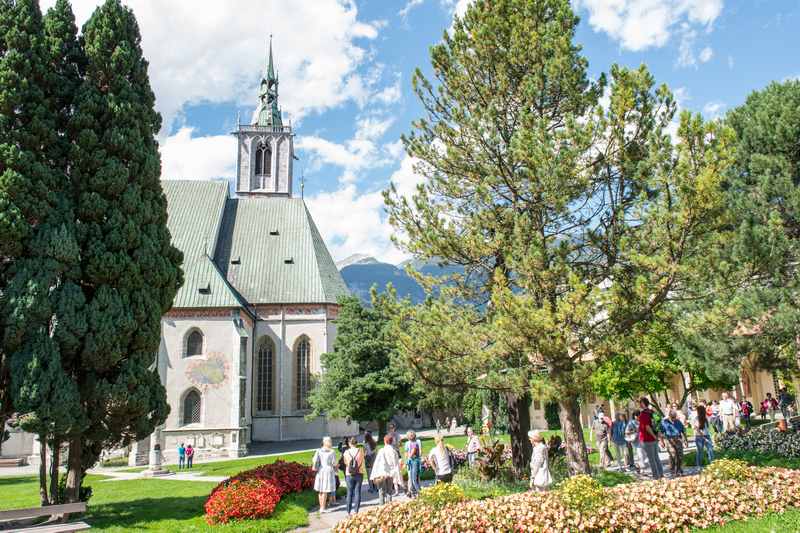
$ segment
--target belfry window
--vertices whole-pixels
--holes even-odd
[[[271,176],[271,151],[268,145],[264,144],[260,144],[255,153],[255,175],[260,176]]]

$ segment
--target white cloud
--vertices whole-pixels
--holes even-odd
[[[384,207],[382,191],[373,191],[360,193],[354,184],[345,184],[333,192],[322,192],[306,198],[306,202],[334,258],[338,260],[356,253],[362,253],[373,256],[383,261],[396,264],[408,258],[408,255],[397,249],[391,241],[394,229],[388,222]],[[425,179],[415,172],[416,160],[406,155],[401,162],[400,167],[389,177],[401,195],[410,196]]]
[[[703,114],[709,119],[715,119],[720,117],[722,113],[726,106],[723,102],[717,101],[711,101],[706,104],[703,108]]]
[[[701,63],[705,63],[712,59],[713,55],[713,51],[711,47],[706,47],[700,52],[699,56],[699,60]]]
[[[406,4],[398,13],[399,17],[406,18],[411,10],[416,7],[422,4],[426,0],[409,0]]]
[[[160,147],[162,163],[162,178],[171,179],[177,178],[191,179],[234,178],[236,165],[236,141],[233,136],[227,135],[194,137],[192,127],[182,127],[174,134],[163,140]]]
[[[398,74],[396,81],[391,85],[385,87],[374,94],[373,98],[379,102],[386,105],[392,104],[398,102],[402,96],[400,76]]]
[[[150,78],[167,131],[186,104],[205,102],[235,102],[240,105],[255,104],[258,84],[265,67],[266,48],[270,33],[274,34],[275,61],[280,74],[280,104],[295,121],[310,113],[321,112],[352,100],[364,106],[373,90],[372,83],[361,72],[361,67],[370,59],[363,42],[376,38],[382,21],[366,22],[359,19],[356,4],[349,0],[272,0],[257,2],[238,0],[227,2],[180,0],[157,2],[150,0],[125,0],[137,16],[142,35],[142,45],[150,66]],[[72,0],[78,23],[83,24],[100,0]],[[43,9],[52,6],[55,0],[43,0]]]
[[[654,47],[664,46],[669,40],[672,33],[681,22],[692,28],[699,26],[709,29],[723,9],[723,0],[573,0],[577,10],[584,9],[589,12],[588,22],[595,31],[603,32],[619,42],[624,49],[639,51]]]

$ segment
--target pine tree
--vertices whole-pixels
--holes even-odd
[[[70,438],[67,488],[69,501],[77,501],[84,472],[97,461],[102,449],[126,444],[150,434],[168,415],[165,391],[154,367],[159,346],[161,316],[167,311],[182,280],[180,252],[171,245],[166,223],[166,202],[160,183],[160,158],[155,137],[160,127],[160,117],[154,108],[155,99],[149,83],[146,60],[142,56],[139,30],[134,14],[117,0],[107,0],[95,11],[82,30],[87,63],[85,76],[75,101],[75,112],[70,125],[74,140],[71,171],[74,188],[75,215],[79,224],[78,239],[81,250],[81,287],[86,300],[87,333],[80,340],[79,356],[80,366],[76,374],[82,410],[88,420],[88,429]]]
[[[579,400],[588,388],[587,378],[594,366],[618,351],[618,344],[634,326],[648,319],[703,271],[708,249],[718,240],[725,213],[720,184],[730,164],[731,132],[685,112],[681,117],[676,147],[665,130],[675,114],[674,100],[666,87],[657,87],[645,67],[633,70],[612,66],[609,79],[607,108],[599,99],[607,85],[605,75],[590,83],[586,61],[573,41],[578,21],[567,0],[478,0],[431,51],[435,85],[417,71],[412,82],[426,114],[404,140],[408,154],[421,160],[418,168],[428,178],[410,202],[390,190],[386,197],[391,222],[405,235],[400,244],[417,256],[465,266],[467,275],[449,280],[451,288],[438,301],[407,311],[398,330],[405,353],[424,380],[453,387],[488,388],[520,395],[536,388],[556,400],[571,470],[589,472],[589,463],[579,419]],[[514,403],[509,408],[515,467],[521,467],[524,436],[511,415],[527,411]]]
[[[374,420],[378,422],[380,434],[384,434],[387,423],[396,412],[416,407],[412,386],[401,365],[397,364],[397,346],[391,330],[391,322],[387,312],[387,296],[373,293],[373,307],[365,307],[357,297],[349,297],[341,300],[337,323],[337,333],[333,352],[323,354],[321,360],[324,371],[319,384],[313,390],[309,399],[314,414],[365,421]]]
[[[57,318],[58,311],[71,306],[75,291],[66,278],[77,269],[78,251],[69,209],[68,184],[63,173],[54,168],[53,161],[64,156],[56,120],[58,109],[52,94],[53,79],[46,49],[41,13],[36,0],[20,0],[0,4],[3,54],[0,63],[1,140],[0,155],[2,170],[0,181],[0,255],[3,259],[0,286],[0,317],[2,321],[2,352],[3,409],[17,411],[20,428],[37,434],[43,445],[40,475],[40,495],[43,504],[53,503],[57,485],[57,461],[48,498],[45,465],[45,444],[58,444],[65,433],[74,429],[79,421],[76,387],[62,366],[60,347],[64,322]]]

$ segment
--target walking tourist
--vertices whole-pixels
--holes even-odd
[[[475,460],[478,452],[481,446],[479,437],[476,435],[471,427],[467,427],[467,445],[466,450],[468,463],[470,467],[474,466]]]
[[[704,450],[709,464],[713,461],[714,457],[713,444],[709,427],[709,422],[706,413],[705,405],[701,404],[696,408],[697,418],[696,424],[694,429],[695,433],[696,455],[696,467],[701,468],[703,461],[703,456]]]
[[[532,430],[527,433],[533,448],[530,466],[531,473],[530,482],[530,488],[537,491],[545,491],[552,483],[552,478],[549,469],[548,448],[538,430]]]
[[[449,434],[450,430],[450,418],[448,415],[445,420],[445,429]]]
[[[351,436],[348,441],[348,448],[343,454],[344,461],[346,466],[345,477],[347,492],[346,503],[347,501],[347,515],[349,516],[351,512],[358,513],[361,501],[361,489],[363,480],[364,464],[364,451],[358,447],[357,439]]]
[[[641,409],[638,420],[639,428],[639,441],[644,451],[650,466],[653,479],[660,479],[663,475],[663,466],[659,458],[657,431],[653,423],[653,412],[649,409],[650,403],[648,398],[641,397],[639,403]]]
[[[400,445],[400,436],[394,423],[388,423],[387,433],[392,439],[392,445],[399,453]]]
[[[647,459],[643,449],[639,441],[639,428],[638,419],[640,414],[640,410],[634,410],[630,419],[627,423],[625,433],[625,438],[629,448],[632,452],[629,460],[633,468],[638,472],[647,467]],[[638,460],[638,466],[636,462]]]
[[[727,392],[722,392],[722,399],[719,404],[719,412],[722,422],[722,430],[725,432],[734,431],[736,419],[738,412],[738,406],[735,400],[733,400]]]
[[[186,460],[186,464],[188,469],[192,469],[193,465],[193,459],[195,451],[192,445],[190,443],[185,449]]]
[[[435,435],[435,444],[428,456],[428,461],[434,471],[437,483],[444,482],[448,482],[452,481],[453,469],[453,463],[451,454],[445,445],[442,435]]]
[[[379,502],[382,506],[387,500],[391,502],[396,486],[402,483],[402,479],[400,471],[400,456],[392,444],[392,438],[388,434],[384,436],[384,447],[377,451],[370,475],[370,479],[378,489],[379,498]]]
[[[722,433],[723,428],[721,419],[720,414],[720,409],[718,400],[713,400],[709,406],[707,410],[707,414],[710,412],[709,416],[711,425],[716,433]]]
[[[370,492],[375,492],[376,490],[374,485],[370,477],[370,473],[374,463],[376,452],[377,454],[377,444],[370,431],[365,431],[364,438],[364,463]]]
[[[421,460],[422,446],[421,442],[417,437],[414,431],[407,432],[407,441],[405,445],[405,456],[408,475],[408,493],[409,497],[414,498],[419,494],[420,488],[420,478]]]
[[[662,419],[662,439],[666,440],[666,447],[669,455],[670,465],[673,477],[681,476],[683,473],[682,465],[683,461],[683,453],[684,445],[688,445],[688,443],[684,426],[678,418],[675,410],[670,410],[668,418]]]
[[[775,420],[775,414],[778,408],[778,404],[777,400],[773,397],[771,393],[767,393],[765,398],[762,402],[762,419],[766,419],[765,415],[769,415],[770,420],[773,421]]]
[[[320,512],[324,513],[327,512],[327,506],[331,493],[335,493],[336,487],[336,479],[337,475],[336,468],[337,463],[336,452],[333,448],[332,439],[327,436],[322,439],[322,447],[316,451],[312,461],[312,468],[315,474],[314,490],[318,492]]]
[[[791,415],[793,410],[794,398],[787,390],[785,386],[779,390],[778,397],[778,401],[780,410],[784,420],[788,420]]]
[[[751,424],[750,420],[751,418],[751,414],[753,409],[752,405],[748,400],[744,399],[739,403],[740,424],[742,427],[749,428]]]
[[[455,433],[457,432],[458,424],[457,419],[455,416],[451,419],[450,426],[450,434]]]
[[[612,425],[611,432],[611,441],[614,447],[619,471],[624,471],[624,456],[626,456],[628,444],[625,438],[625,431],[627,424],[623,413],[617,413],[616,418]]]
[[[601,410],[595,418],[593,425],[593,430],[598,451],[600,456],[601,468],[607,469],[611,461],[613,461],[613,456],[611,456],[609,448],[609,427],[605,421]]]
[[[671,409],[675,411],[677,414],[677,419],[686,427],[687,423],[687,419],[686,415],[679,407],[677,402],[673,402],[671,405]]]
[[[185,464],[186,452],[186,450],[184,446],[184,443],[180,443],[180,444],[177,449],[179,466],[179,470],[184,468]]]

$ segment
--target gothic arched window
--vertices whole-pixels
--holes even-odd
[[[185,396],[183,402],[183,412],[182,425],[201,423],[201,398],[200,393],[195,389],[191,389]]]
[[[273,411],[274,407],[273,399],[274,367],[274,360],[275,346],[273,342],[270,338],[266,337],[260,342],[256,359],[256,411]]]
[[[255,175],[260,176],[270,176],[271,172],[271,151],[268,144],[260,144],[257,149],[255,155]]]
[[[311,386],[311,353],[310,342],[308,338],[304,336],[296,343],[295,350],[295,364],[296,368],[295,383],[295,388],[296,410],[303,410],[308,409],[308,397]]]
[[[203,354],[203,346],[204,338],[202,333],[199,329],[194,329],[187,335],[185,355],[187,357],[195,356]]]

